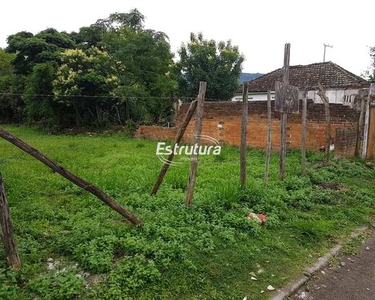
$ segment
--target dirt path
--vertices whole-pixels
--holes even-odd
[[[375,232],[371,237],[367,239],[364,245],[360,246],[358,254],[340,255],[337,259],[337,266],[329,266],[317,273],[316,277],[308,282],[307,285],[301,287],[298,292],[290,299],[295,300],[305,299],[303,300],[332,300],[336,299],[345,300],[355,300],[359,299],[364,300],[368,299],[375,300]]]

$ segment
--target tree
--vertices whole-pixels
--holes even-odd
[[[14,73],[13,66],[12,67],[13,59],[14,61],[16,55],[12,54],[10,54],[6,52],[0,48],[0,92],[3,93],[8,93],[10,92],[10,88]]]
[[[118,29],[125,26],[130,28],[135,31],[139,31],[143,29],[144,28],[144,24],[145,16],[142,14],[136,9],[132,9],[129,13],[115,13],[111,14],[108,18],[104,19],[100,19],[94,24],[106,30],[114,29]]]
[[[116,70],[116,75],[119,81],[113,93],[118,97],[116,109],[116,115],[128,120],[151,123],[156,122],[165,123],[172,114],[173,110],[173,102],[170,96],[172,91],[176,90],[177,85],[173,71],[173,55],[170,50],[168,38],[165,33],[143,28],[145,17],[138,10],[134,9],[127,13],[114,13],[105,19],[101,19],[88,27],[82,27],[79,32],[69,34],[79,49],[86,51],[93,46],[108,54],[109,58]]]
[[[23,31],[15,34],[8,37],[8,46],[6,49],[7,52],[17,54],[13,62],[15,73],[21,75],[29,75],[33,70],[34,66],[38,63],[54,62],[58,63],[59,61],[60,53],[64,51],[64,49],[74,48],[75,44],[74,42],[67,33],[61,32],[61,33],[54,29],[50,28],[40,32],[34,36],[32,33]]]
[[[46,122],[67,126],[84,124],[104,126],[114,121],[122,124],[127,120],[146,123],[163,122],[169,121],[173,111],[173,99],[170,94],[177,89],[173,58],[168,39],[165,33],[144,28],[144,16],[138,10],[134,9],[127,13],[115,13],[87,27],[83,27],[77,32],[68,33],[50,29],[34,34],[24,31],[9,36],[6,52],[0,53],[8,55],[9,61],[4,59],[5,69],[11,70],[10,74],[0,75],[0,89],[18,95],[16,106],[19,111],[18,115],[24,117],[31,121],[46,124]],[[6,102],[1,99],[1,105]],[[9,98],[6,103],[10,103]]]
[[[165,122],[171,114],[173,110],[173,102],[170,98],[171,93],[178,87],[173,72],[173,55],[170,50],[170,45],[165,34],[151,30],[135,30],[131,27],[127,26],[123,26],[118,29],[112,29],[107,32],[103,39],[103,43],[110,54],[116,61],[120,61],[124,65],[124,69],[118,69],[118,76],[120,84],[116,94],[124,99],[127,109],[126,118],[146,121],[151,123],[156,122]],[[156,97],[160,99],[152,98]]]
[[[25,90],[23,94],[23,98],[26,106],[25,108],[27,117],[29,121],[39,122],[40,121],[47,122],[50,126],[54,121],[54,110],[57,108],[52,96],[53,88],[52,82],[55,78],[56,64],[50,62],[48,63],[41,63],[35,65],[32,72],[28,77],[26,81]]]
[[[118,29],[122,27],[126,27],[130,28],[134,31],[138,31],[143,29],[144,25],[144,21],[145,17],[137,9],[133,9],[128,13],[116,13],[110,14],[109,18],[103,19],[99,19],[93,24],[87,27],[81,27],[78,33],[77,32],[73,32],[69,34],[70,38],[77,44],[77,48],[86,50],[94,46],[100,48],[105,47],[105,42],[103,45],[102,40],[106,32]]]
[[[370,81],[375,82],[375,47],[371,47],[373,48],[370,48],[370,56],[372,61],[371,64],[369,77]]]
[[[123,68],[120,62],[112,60],[107,52],[99,50],[98,48],[93,47],[86,51],[75,49],[66,50],[61,56],[62,65],[57,69],[57,76],[53,83],[53,91],[58,102],[68,107],[72,107],[77,124],[85,123],[90,125],[96,122],[100,125],[103,120],[103,111],[107,111],[111,109],[114,101],[115,91],[119,84],[119,80],[117,76],[117,70]],[[89,120],[94,119],[93,123]]]
[[[74,32],[70,33],[70,36],[72,40],[76,43],[77,47],[77,48],[81,49],[86,50],[92,47],[98,47],[99,43],[102,41],[103,35],[106,31],[101,27],[95,24],[94,24],[87,27],[81,27],[78,33]]]
[[[183,44],[179,50],[180,60],[177,64],[177,68],[180,74],[179,79],[179,90],[181,95],[187,97],[194,97],[197,95],[200,81],[207,81],[207,88],[206,97],[211,99],[220,100],[229,100],[233,95],[238,86],[238,82],[242,69],[241,65],[245,58],[240,54],[237,46],[232,46],[231,41],[225,42],[221,41],[217,43],[215,40],[205,40],[201,33],[197,35],[191,32],[190,41],[187,45]]]
[[[372,82],[375,82],[375,47],[370,47],[369,56],[370,54],[370,60],[371,62],[369,67],[365,71],[361,73],[361,77],[366,78],[364,79],[368,80]]]
[[[10,54],[6,52],[0,48],[0,112],[0,119],[8,121],[17,120],[22,119],[23,103],[19,96],[14,96],[10,95],[13,91],[13,86],[16,82],[16,78],[13,67],[13,62],[16,56],[15,54]]]
[[[40,32],[35,35],[29,32],[19,32],[13,35],[9,36],[6,51],[14,56],[12,63],[12,67],[14,74],[11,85],[11,91],[15,94],[22,94],[22,98],[13,97],[13,101],[17,101],[18,115],[25,112],[29,121],[40,121],[53,120],[53,102],[51,96],[39,96],[42,95],[52,95],[52,82],[54,79],[55,70],[60,62],[60,53],[67,49],[75,46],[74,42],[66,32],[59,32],[54,29],[50,28]]]

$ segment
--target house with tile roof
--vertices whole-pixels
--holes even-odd
[[[329,99],[330,103],[335,103],[347,105],[352,105],[356,96],[361,88],[369,88],[370,84],[369,82],[332,62],[324,62],[305,65],[290,66],[290,74],[289,83],[294,86],[298,87],[300,91],[300,98],[302,98],[303,91],[307,90],[308,94],[307,97],[317,103],[322,103],[320,98],[317,94],[317,88],[319,83],[323,86]],[[274,100],[275,81],[282,81],[283,73],[281,68],[247,82],[248,86],[249,101],[267,101],[267,90],[271,91],[271,100]],[[242,85],[232,100],[233,101],[242,101]]]

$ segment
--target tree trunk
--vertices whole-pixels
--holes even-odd
[[[130,101],[127,99],[125,99],[125,103],[126,115],[126,120],[130,120]]]

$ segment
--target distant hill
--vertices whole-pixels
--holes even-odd
[[[239,81],[239,84],[241,84],[245,81],[247,81],[252,80],[261,76],[265,74],[257,73],[241,73]]]

